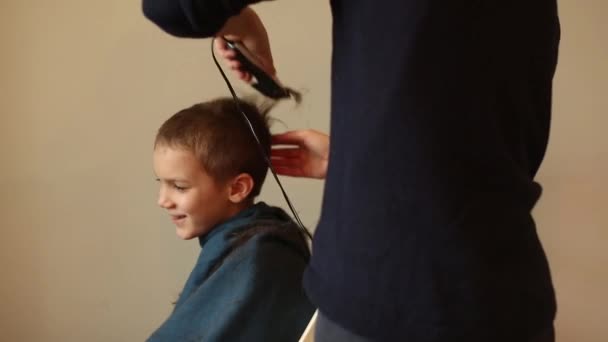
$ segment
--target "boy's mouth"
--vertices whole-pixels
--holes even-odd
[[[178,225],[183,222],[184,219],[185,221],[186,215],[171,215],[171,219],[174,224]]]

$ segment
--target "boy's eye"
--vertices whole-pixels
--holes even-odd
[[[178,184],[173,184],[173,186],[176,190],[180,191],[184,191],[188,188],[182,186],[176,185]]]

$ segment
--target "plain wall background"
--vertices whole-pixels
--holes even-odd
[[[166,35],[142,16],[139,1],[107,0],[103,2],[4,0],[0,2],[0,147],[0,225],[3,237],[0,241],[0,341],[142,341],[166,318],[200,250],[196,241],[178,241],[168,217],[155,205],[157,188],[151,166],[152,141],[157,127],[171,114],[193,103],[229,94],[212,61],[209,40],[181,40]],[[608,253],[603,246],[608,239],[608,150],[603,133],[608,125],[608,22],[608,3],[602,0],[560,0],[563,35],[555,89],[553,130],[547,156],[538,178],[546,190],[534,213],[551,263],[559,300],[557,328],[559,342],[599,342],[608,339],[604,328],[608,303]],[[283,0],[255,6],[268,28],[279,75],[285,83],[305,91],[305,101],[299,108],[283,103],[272,113],[283,122],[274,124],[274,131],[309,127],[328,131],[331,19],[327,0]],[[284,184],[307,226],[314,227],[319,214],[323,182],[284,178]],[[285,206],[276,185],[269,176],[261,200]],[[241,94],[255,94],[246,85],[234,83]]]

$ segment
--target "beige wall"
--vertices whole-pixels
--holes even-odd
[[[544,194],[535,212],[541,236],[550,260],[558,297],[557,338],[563,342],[608,342],[608,250],[605,246],[608,241],[608,139],[606,135],[608,128],[608,37],[608,2],[604,0],[559,0],[562,25],[562,41],[558,71],[556,75],[554,93],[554,115],[548,152],[538,178],[544,187]]]
[[[196,257],[197,243],[178,241],[168,220],[155,205],[156,186],[151,168],[151,144],[155,129],[170,114],[197,101],[228,94],[209,56],[209,41],[179,40],[165,35],[141,16],[138,1],[108,0],[101,2],[69,0],[40,1],[28,0],[0,1],[0,112],[0,224],[3,234],[0,244],[0,341],[142,341],[166,316]],[[608,6],[604,0],[561,1],[564,34],[555,94],[555,117],[549,152],[539,178],[547,190],[535,213],[552,263],[560,304],[558,335],[563,342],[604,342],[608,337],[602,326],[608,317],[603,309],[608,306],[608,274],[605,270],[608,254],[602,244],[608,239],[607,187],[608,149],[601,133],[608,125],[608,48],[606,42]],[[258,6],[271,35],[277,67],[285,83],[307,90],[305,103],[296,109],[284,104],[274,114],[285,123],[276,125],[275,129],[313,127],[328,130],[330,33],[330,19],[327,0],[283,0]],[[319,212],[322,185],[321,181],[285,180],[287,188],[307,225],[314,226]],[[276,186],[270,181],[261,199],[274,203],[283,204]],[[239,86],[241,93],[252,93],[247,87]]]

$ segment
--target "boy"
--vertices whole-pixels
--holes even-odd
[[[167,211],[176,227],[177,235],[184,240],[198,238],[202,249],[200,256],[169,318],[148,340],[154,341],[298,341],[315,309],[305,296],[301,284],[303,272],[310,255],[303,236],[295,224],[283,210],[260,203],[254,204],[254,198],[259,194],[267,172],[267,165],[247,123],[232,99],[218,99],[187,108],[174,115],[162,125],[157,134],[154,146],[154,169],[160,185],[158,204]],[[270,136],[266,110],[261,110],[242,100],[240,104],[255,130],[266,153],[270,151]]]

